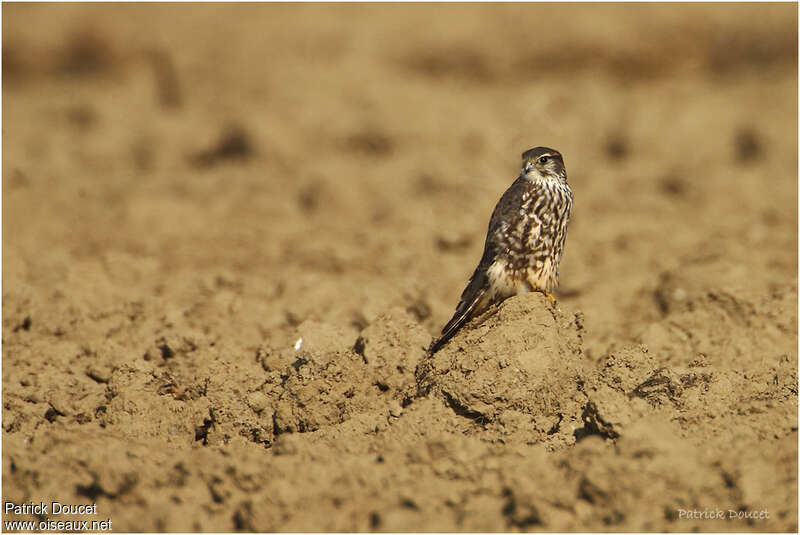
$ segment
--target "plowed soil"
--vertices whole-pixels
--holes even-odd
[[[622,5],[14,5],[3,5],[2,501],[97,504],[97,516],[3,514],[3,520],[112,520],[114,531],[627,531],[797,531],[797,265],[797,5]],[[518,172],[520,153],[538,144],[560,149],[576,198],[555,306],[538,293],[511,298],[471,323],[432,358],[424,350],[449,317],[480,255],[491,209]]]

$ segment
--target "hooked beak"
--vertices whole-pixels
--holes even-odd
[[[521,173],[521,177],[527,175],[529,171],[533,168],[533,166],[530,162],[526,162],[522,169]]]

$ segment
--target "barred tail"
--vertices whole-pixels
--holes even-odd
[[[434,354],[450,340],[455,334],[470,318],[476,306],[480,301],[487,290],[484,286],[468,301],[462,300],[454,315],[451,319],[444,327],[439,338],[432,343],[428,351],[430,356]]]

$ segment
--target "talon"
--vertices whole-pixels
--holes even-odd
[[[546,296],[551,303],[551,304],[556,305],[557,302],[555,297],[551,294],[549,293],[545,293]]]

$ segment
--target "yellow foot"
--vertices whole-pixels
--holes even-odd
[[[555,297],[551,294],[546,292],[545,294],[548,299],[551,303],[551,304],[555,306],[557,302]]]

